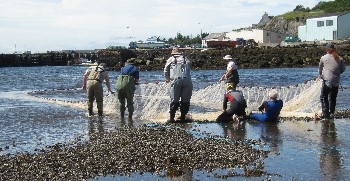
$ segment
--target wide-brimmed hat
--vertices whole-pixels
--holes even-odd
[[[126,64],[134,64],[136,62],[136,58],[132,58],[128,59],[125,63]]]
[[[178,47],[174,47],[172,50],[171,54],[174,55],[180,55],[183,53],[181,52],[180,52]]]
[[[232,60],[233,59],[231,55],[225,55],[227,56],[223,57],[223,59],[228,60]]]
[[[326,48],[330,48],[334,49],[335,48],[333,44],[332,43],[328,43],[327,45],[326,43]]]
[[[271,89],[269,93],[269,97],[273,99],[277,99],[278,95],[278,93],[276,89]]]

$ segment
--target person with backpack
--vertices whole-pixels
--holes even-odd
[[[118,94],[118,98],[120,105],[120,114],[122,119],[124,119],[124,116],[126,108],[125,103],[127,103],[128,112],[129,112],[128,118],[131,120],[134,112],[134,104],[133,100],[135,91],[139,80],[139,71],[134,65],[136,60],[135,58],[131,58],[126,61],[125,66],[121,68],[121,73],[117,79],[116,88]]]
[[[108,89],[108,91],[112,93],[110,86],[108,73],[106,70],[106,63],[102,63],[98,65],[98,66],[87,69],[83,77],[83,85],[82,89],[85,90],[87,89],[87,91],[88,113],[89,117],[93,116],[93,102],[95,98],[97,103],[98,115],[101,116],[103,115],[103,89],[102,85],[103,81],[105,81]]]
[[[190,61],[184,56],[182,52],[179,52],[179,47],[174,47],[171,53],[171,57],[167,61],[164,70],[164,75],[166,79],[166,83],[171,81],[170,100],[171,98],[170,105],[170,118],[167,122],[175,122],[175,114],[180,106],[180,122],[186,121],[186,116],[189,110],[190,105],[190,101],[192,94],[193,86],[191,78],[190,69]]]

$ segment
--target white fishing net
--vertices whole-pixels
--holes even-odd
[[[278,92],[279,98],[284,101],[284,105],[281,116],[295,116],[297,117],[308,116],[320,111],[320,106],[319,99],[321,87],[321,81],[316,80],[312,80],[303,83],[284,87],[274,87]],[[163,119],[168,117],[170,101],[169,90],[170,92],[170,83],[160,82],[162,83],[156,83],[142,84],[138,86],[135,92],[134,103],[135,110],[134,115],[140,119]],[[212,119],[218,115],[218,111],[222,109],[223,94],[225,93],[225,83],[217,83],[198,90],[194,91],[191,100],[191,108],[189,114],[193,115],[193,119]],[[247,102],[247,111],[257,111],[257,109],[264,100],[269,100],[268,94],[271,88],[261,87],[238,87],[237,89],[242,92]],[[105,97],[104,101],[105,110],[119,114],[119,103],[116,94]]]

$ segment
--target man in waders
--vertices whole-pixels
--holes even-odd
[[[179,107],[181,112],[180,121],[182,122],[186,121],[186,114],[188,113],[190,105],[190,101],[192,94],[193,87],[190,72],[190,61],[181,53],[177,47],[172,50],[171,57],[167,61],[164,70],[164,74],[167,82],[173,81],[171,83],[170,99],[171,97],[170,109],[169,114],[170,112],[170,118],[169,122],[175,122],[175,114]]]
[[[118,99],[120,103],[120,110],[121,118],[124,119],[124,114],[126,109],[125,102],[125,98],[126,100],[127,106],[129,114],[129,119],[132,119],[132,117],[134,110],[134,105],[133,99],[136,88],[135,86],[138,84],[139,78],[139,71],[134,65],[136,59],[135,58],[131,58],[126,62],[124,67],[121,69],[121,73],[117,80],[116,88],[118,93]]]
[[[102,84],[103,80],[105,81],[109,92],[112,92],[110,86],[108,73],[106,70],[106,63],[102,63],[98,65],[98,66],[87,69],[84,75],[83,82],[83,90],[87,90],[88,111],[89,117],[93,116],[93,102],[95,98],[97,103],[98,115],[101,116],[103,115],[103,89]]]

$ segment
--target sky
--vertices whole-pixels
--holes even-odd
[[[167,39],[176,37],[177,33],[187,36],[194,37],[203,32],[212,33],[227,32],[237,29],[250,26],[258,23],[265,12],[272,16],[280,15],[293,10],[298,5],[312,8],[321,0],[295,0],[291,1],[279,0],[160,0],[0,0],[0,53],[11,53],[29,51],[33,53],[40,53],[49,51],[72,50],[86,50],[103,49],[109,46],[128,46],[130,41],[144,40],[152,36],[160,36]]]

